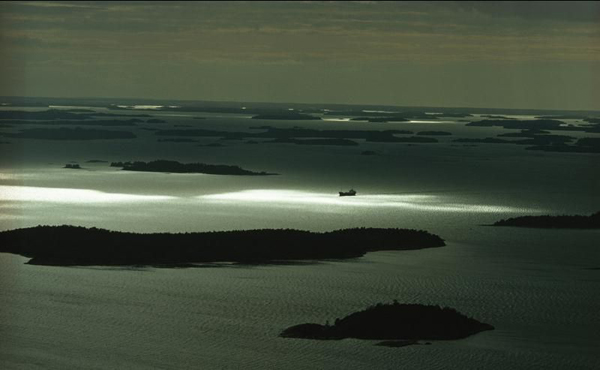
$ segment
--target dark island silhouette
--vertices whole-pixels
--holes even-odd
[[[68,110],[50,109],[43,111],[16,111],[10,110],[4,111],[0,111],[0,120],[79,120],[92,119],[96,117],[151,117],[146,114],[122,114],[102,113],[86,110],[86,111],[74,109]]]
[[[497,115],[481,115],[480,117],[484,118],[497,119],[511,119],[513,118],[505,116]],[[535,117],[538,118],[540,117]]]
[[[350,119],[353,121],[366,121],[376,123],[398,122],[406,122],[410,121],[409,119],[401,116],[384,116],[382,117],[355,117]]]
[[[432,136],[445,136],[452,135],[452,133],[444,131],[420,131],[422,132],[417,132],[417,135]]]
[[[499,137],[533,137],[537,135],[550,134],[550,131],[543,130],[537,129],[525,129],[518,132],[513,132],[505,133],[497,135]]]
[[[514,143],[514,141],[502,139],[495,138],[491,138],[487,137],[489,138],[461,138],[452,140],[452,142],[465,143],[475,143],[494,144],[510,144]]]
[[[261,114],[253,116],[252,119],[271,120],[321,120],[321,118],[307,114],[297,113],[275,113],[273,114]]]
[[[340,319],[336,319],[333,325],[327,324],[323,325],[312,323],[296,325],[285,329],[279,336],[286,338],[293,338],[323,340],[338,340],[347,338],[394,341],[398,340],[402,341],[397,346],[412,344],[419,340],[452,340],[465,338],[483,331],[495,329],[491,325],[483,323],[459,313],[455,309],[431,305],[413,304],[402,304],[395,301],[390,304],[378,304]],[[394,346],[391,342],[379,344],[381,345]]]
[[[596,229],[600,228],[600,211],[589,216],[577,215],[566,215],[552,216],[548,215],[536,216],[524,216],[505,219],[496,222],[491,226],[509,226],[516,227],[539,228],[562,229]]]
[[[126,120],[73,120],[75,119],[67,120],[9,120],[1,121],[14,125],[41,125],[64,126],[105,126],[109,127],[120,126],[135,126],[139,123],[142,123],[143,121],[137,118],[133,118]]]
[[[288,229],[272,229],[237,231],[187,233],[174,234],[168,233],[141,234],[71,226],[39,226],[0,232],[0,252],[16,254],[31,258],[29,264],[66,266],[77,265],[100,265],[111,266],[130,265],[163,266],[167,267],[222,262],[253,264],[306,260],[345,259],[361,257],[367,252],[386,250],[409,250],[445,246],[444,240],[438,236],[422,230],[369,228],[353,228],[321,233]]]
[[[239,166],[227,165],[216,165],[200,163],[181,163],[176,161],[166,160],[156,160],[148,162],[139,161],[129,162],[112,162],[110,167],[119,167],[126,171],[156,172],[173,173],[199,173],[217,175],[232,175],[259,176],[276,175],[278,174],[263,172],[254,172],[240,168]]]
[[[301,145],[319,145],[342,146],[355,146],[360,145],[356,142],[351,140],[338,138],[329,138],[307,139],[283,138],[280,138],[268,141],[262,143],[283,143]]]
[[[258,127],[250,127],[254,130],[263,129],[263,132],[246,132],[224,131],[201,129],[179,129],[157,130],[155,135],[166,136],[203,137],[217,137],[227,139],[245,139],[260,138],[283,139],[298,139],[302,138],[313,139],[323,139],[327,138],[334,139],[362,139],[373,142],[405,142],[406,138],[399,138],[394,135],[408,134],[412,134],[412,131],[402,130],[323,130],[299,128],[279,128],[268,126],[262,126]],[[408,141],[417,140],[420,142],[435,142],[435,139],[419,137],[414,139],[408,139]]]
[[[191,142],[198,142],[197,140],[186,138],[174,138],[170,139],[159,139],[156,141],[161,142],[174,142],[178,143]]]
[[[71,169],[82,169],[79,164],[67,164],[62,168]]]
[[[537,145],[534,145],[525,149],[532,150],[538,150],[550,152],[579,153],[600,153],[600,138],[594,137],[584,137],[586,138],[581,138],[573,145],[567,145],[566,141],[570,141],[571,140],[566,140],[562,142],[559,141],[555,142],[543,142],[533,143]],[[573,140],[576,138],[571,138],[569,139]]]
[[[483,127],[501,127],[506,129],[537,130],[574,131],[593,133],[600,133],[600,124],[590,122],[590,125],[582,126],[577,126],[554,119],[521,120],[513,119],[488,119],[484,120],[471,122],[466,124],[466,126]]]
[[[497,135],[501,137],[515,137],[522,138],[519,140],[509,140],[497,138],[461,138],[453,140],[453,142],[472,143],[497,144],[511,144],[522,145],[545,146],[561,146],[559,147],[568,146],[565,144],[576,139],[574,137],[563,135],[539,134],[535,131],[528,130],[524,130],[525,132]]]
[[[78,128],[62,128],[44,128],[24,129],[17,133],[1,133],[2,136],[13,138],[33,139],[56,140],[95,140],[118,139],[131,139],[136,137],[132,132],[112,130],[86,129],[77,127]]]

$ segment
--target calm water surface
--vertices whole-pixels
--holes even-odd
[[[235,369],[239,368],[440,369],[592,369],[600,367],[597,351],[600,340],[600,274],[599,231],[560,231],[486,227],[482,225],[513,215],[551,213],[589,213],[600,209],[598,160],[596,155],[530,152],[519,146],[491,145],[473,147],[453,146],[451,138],[493,136],[506,130],[491,128],[467,128],[455,121],[443,123],[402,123],[383,126],[352,122],[301,122],[302,127],[433,130],[452,131],[453,137],[440,137],[440,143],[423,145],[361,143],[359,147],[304,146],[226,142],[223,148],[200,147],[193,143],[157,143],[153,132],[136,129],[137,140],[80,142],[17,140],[0,146],[0,226],[2,230],[46,224],[70,224],[140,232],[221,230],[288,227],[320,231],[359,226],[422,228],[445,238],[447,247],[415,251],[370,253],[361,259],[289,265],[216,267],[185,269],[126,268],[67,268],[24,265],[26,258],[0,253],[0,363],[2,368],[98,369],[119,368],[182,368]],[[497,328],[462,340],[399,348],[376,347],[375,342],[354,340],[322,341],[283,339],[276,335],[287,326],[307,322],[325,323],[378,302],[393,301],[448,305]],[[280,176],[248,177],[122,172],[103,163],[87,165],[86,160],[151,160],[161,158],[192,162],[235,164],[251,170],[277,172]],[[214,129],[245,130],[251,125],[295,126],[299,122],[260,122],[226,115],[200,121],[178,117],[175,121]],[[338,198],[336,192],[353,187],[360,193],[356,198]],[[60,168],[75,160],[87,169],[77,171]],[[377,150],[378,156],[360,156],[362,150]],[[203,144],[216,139],[200,138]]]

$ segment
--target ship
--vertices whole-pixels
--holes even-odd
[[[355,196],[357,192],[353,189],[348,190],[350,191],[344,192],[339,192],[339,195],[340,197],[345,196]]]

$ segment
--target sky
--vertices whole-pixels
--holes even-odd
[[[412,106],[526,108],[577,110],[600,110],[600,3],[585,2],[180,2],[39,2],[0,2],[0,96],[74,97],[124,97],[224,101],[366,104]]]

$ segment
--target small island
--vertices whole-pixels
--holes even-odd
[[[464,315],[451,308],[430,305],[414,304],[403,304],[396,301],[390,304],[378,304],[361,311],[353,313],[343,318],[335,320],[333,326],[328,323],[324,325],[311,323],[296,325],[285,329],[280,335],[280,337],[321,340],[337,340],[349,338],[373,340],[400,341],[395,346],[393,342],[379,343],[381,345],[398,347],[409,344],[416,344],[416,340],[452,340],[465,338],[480,332],[495,329],[492,325],[480,322]]]
[[[176,161],[164,160],[156,160],[149,162],[136,161],[134,162],[112,162],[110,167],[119,167],[126,171],[156,172],[171,173],[199,173],[217,175],[230,175],[257,176],[278,175],[274,173],[260,172],[255,172],[243,169],[239,166],[225,165],[215,165],[200,163],[181,163]]]
[[[197,140],[186,138],[174,138],[170,139],[159,139],[156,141],[161,142],[173,142],[177,143],[194,142],[198,142]]]
[[[347,259],[360,257],[368,252],[388,250],[411,250],[445,246],[444,240],[438,236],[421,230],[403,229],[363,228],[344,229],[328,232],[313,232],[289,229],[272,229],[212,232],[143,234],[70,226],[39,226],[0,232],[0,252],[16,254],[31,258],[28,264],[64,266],[132,266],[191,267],[195,264],[224,263],[262,264],[306,260]]]
[[[74,128],[66,128],[63,127],[55,129],[38,128],[34,129],[26,129],[22,130],[18,133],[3,133],[2,136],[19,139],[32,139],[55,140],[97,140],[120,139],[132,139],[137,137],[131,132],[125,131],[92,129]]]
[[[71,169],[82,169],[79,164],[67,164],[62,168]]]
[[[306,139],[284,138],[274,139],[275,140],[266,141],[263,143],[283,143],[301,145],[318,145],[341,146],[355,146],[360,145],[356,142],[351,140],[339,138],[328,138]]]
[[[548,215],[536,216],[524,216],[506,219],[495,222],[492,226],[507,226],[518,227],[539,228],[562,229],[596,229],[600,228],[600,211],[589,216],[577,215],[566,215],[552,216]]]
[[[422,132],[418,132],[417,135],[432,136],[445,136],[452,135],[452,133],[444,131],[420,131]]]
[[[275,113],[273,114],[261,114],[253,116],[252,119],[269,120],[321,120],[321,118],[307,114],[297,113],[281,113],[279,114]]]

